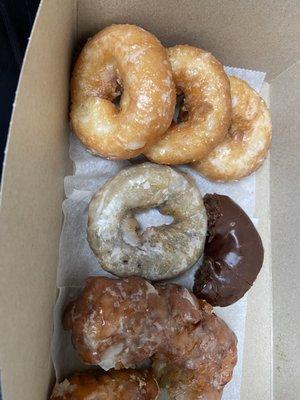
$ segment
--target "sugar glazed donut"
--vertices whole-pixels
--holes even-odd
[[[79,297],[68,305],[65,311],[63,321],[63,328],[71,332],[72,343],[83,362],[92,365],[98,365],[105,370],[129,368],[134,368],[158,351],[170,341],[170,336],[183,329],[187,324],[196,323],[200,320],[202,314],[195,296],[185,288],[173,284],[158,284],[154,286],[142,278],[136,277],[113,279],[98,276],[89,278],[83,291]]]
[[[261,166],[267,155],[271,141],[271,121],[269,112],[263,99],[244,81],[235,77],[230,77],[232,104],[232,120],[230,129],[225,140],[214,149],[205,159],[192,165],[194,168],[210,180],[224,182],[229,181],[238,180],[251,174]]]
[[[162,346],[160,351],[156,352],[152,358],[152,371],[154,378],[158,381],[160,388],[166,388],[170,400],[221,400],[224,387],[231,380],[234,367],[237,361],[237,340],[235,335],[222,319],[218,317],[213,313],[213,309],[204,301],[200,301],[199,306],[201,313],[201,320],[196,324],[189,324],[184,328],[175,332],[170,338],[169,342]]]
[[[158,397],[159,389],[156,382],[147,371],[137,371],[133,370],[119,371],[112,371],[105,373],[94,370],[92,371],[76,373],[67,379],[55,385],[50,400],[90,400],[94,399],[101,400],[156,400]]]
[[[166,131],[172,120],[176,100],[176,96],[171,69],[166,50],[153,35],[141,28],[133,25],[112,25],[99,32],[86,43],[76,62],[71,81],[71,124],[74,132],[86,147],[95,153],[113,159],[128,159],[141,153],[143,147],[155,141]],[[119,108],[112,102],[122,93]]]
[[[197,301],[196,297],[185,288],[172,284],[152,284],[141,278],[135,277],[116,279],[100,277],[90,277],[81,295],[69,304],[64,314],[64,328],[70,331],[73,345],[84,362],[100,366],[105,369],[114,368],[118,369],[134,367],[142,361],[150,357],[152,362],[152,374],[162,388],[167,389],[170,400],[221,399],[223,388],[230,381],[237,358],[236,336],[225,323],[213,313],[212,307],[203,300]],[[132,400],[137,399],[132,395]]]
[[[87,231],[89,244],[104,269],[118,276],[141,276],[151,280],[158,280],[170,278],[176,276],[190,268],[198,259],[203,251],[207,226],[207,220],[202,198],[197,188],[189,178],[167,166],[161,166],[149,163],[145,163],[123,170],[99,190],[94,196],[89,206]],[[139,226],[134,216],[134,210],[151,208],[157,207],[162,214],[171,215],[175,220],[169,225],[146,228],[144,232],[139,232]]]
[[[173,72],[173,76],[178,94],[185,94],[184,103],[179,114],[179,123],[173,123],[162,138],[144,152],[148,159],[161,164],[182,164],[199,160],[208,155],[213,148],[223,140],[229,128],[231,119],[231,104],[229,80],[223,69],[222,65],[209,53],[198,48],[186,45],[179,45],[168,49],[169,56]]]

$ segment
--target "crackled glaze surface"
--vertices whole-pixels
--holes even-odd
[[[223,69],[222,65],[209,53],[198,48],[186,45],[179,45],[168,49],[169,56],[173,72],[173,77],[178,93],[183,93],[185,98],[182,110],[188,116],[178,123],[173,123],[164,136],[157,142],[145,151],[145,155],[154,162],[162,164],[182,164],[199,160],[208,155],[211,150],[224,139],[230,125],[231,115],[230,87],[228,78]]]
[[[165,388],[168,392],[170,400],[219,400],[221,399],[224,386],[231,380],[234,367],[237,361],[237,343],[235,335],[224,322],[214,314],[212,308],[205,302],[199,302],[201,313],[201,319],[198,323],[187,325],[170,337],[170,342],[152,357],[152,371],[161,388]]]
[[[64,328],[71,331],[73,344],[82,360],[88,364],[97,365],[106,370],[112,369],[133,368],[150,357],[163,346],[167,345],[172,335],[187,324],[196,323],[201,319],[201,312],[196,297],[185,288],[175,285],[167,285],[161,284],[154,286],[144,279],[136,277],[117,279],[110,279],[102,277],[91,277],[87,282],[86,286],[81,296],[67,307],[64,317]]]
[[[208,157],[192,166],[203,175],[211,180],[224,182],[228,181],[237,180],[249,175],[261,166],[267,155],[271,142],[271,121],[269,112],[263,99],[244,81],[235,77],[230,77],[230,81],[232,102],[232,120],[230,129],[224,141],[220,144],[210,153]]]
[[[169,126],[172,120],[176,98],[171,69],[166,50],[153,35],[141,28],[133,25],[112,25],[99,32],[86,43],[76,62],[71,81],[71,122],[73,130],[78,137],[89,149],[97,154],[113,159],[128,159],[141,153],[144,146],[159,138]],[[120,107],[116,106],[112,101],[121,94]]]
[[[147,371],[138,371],[128,370],[126,371],[111,371],[105,374],[98,371],[93,371],[81,373],[76,373],[69,378],[60,383],[56,384],[53,390],[50,400],[137,400],[157,400],[159,390],[156,382]]]
[[[88,217],[88,239],[90,246],[101,263],[101,267],[118,276],[128,276],[137,275],[152,280],[160,280],[176,276],[190,268],[202,254],[204,245],[207,226],[207,220],[206,213],[202,198],[197,188],[189,178],[169,167],[147,163],[124,169],[97,192],[90,203]],[[134,210],[152,208],[157,206],[161,213],[172,216],[175,220],[169,225],[164,225],[157,227],[147,227],[143,233],[138,228],[138,224],[134,216]]]
[[[152,361],[152,372],[160,387],[167,389],[171,400],[220,399],[224,385],[231,379],[236,360],[236,337],[224,322],[213,313],[213,308],[203,300],[199,300],[185,288],[172,284],[152,284],[141,278],[136,277],[117,279],[112,279],[101,277],[91,277],[79,298],[71,303],[66,310],[64,317],[64,327],[71,331],[73,343],[79,355],[86,363],[98,365],[107,370],[112,369],[133,368],[150,357]]]

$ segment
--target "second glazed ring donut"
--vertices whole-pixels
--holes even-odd
[[[73,72],[71,84],[71,122],[74,132],[83,143],[94,153],[113,159],[127,159],[135,156],[142,152],[142,148],[158,139],[168,128],[172,120],[176,98],[171,69],[166,51],[159,41],[153,35],[141,28],[133,25],[113,25],[106,28],[90,39],[84,47],[78,58]],[[119,108],[112,102],[122,93]]]
[[[186,45],[179,45],[168,49],[168,51],[173,73],[173,77],[178,93],[183,93],[185,97],[184,103],[180,114],[182,120],[178,123],[173,123],[162,138],[144,152],[148,159],[160,164],[181,164],[196,161],[208,155],[213,148],[223,140],[229,128],[231,117],[231,101],[229,80],[223,69],[222,65],[209,53],[198,48]]]
[[[202,253],[205,240],[207,225],[206,213],[201,196],[197,188],[187,177],[167,166],[161,166],[149,163],[140,164],[123,170],[97,192],[90,203],[88,217],[88,240],[91,247],[104,269],[118,276],[127,276],[136,275],[152,280],[160,280],[174,277],[185,271],[195,263]],[[134,216],[134,210],[151,208],[158,207],[162,214],[171,215],[175,220],[169,225],[164,225],[157,227],[148,227],[143,233],[138,230],[138,224]]]

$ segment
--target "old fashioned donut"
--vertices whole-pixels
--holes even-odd
[[[144,152],[148,159],[161,164],[181,164],[195,161],[207,156],[214,147],[223,140],[229,128],[231,117],[231,104],[229,80],[223,69],[222,65],[209,53],[198,48],[186,45],[179,45],[168,49],[169,58],[171,63],[174,79],[178,94],[183,93],[185,97],[183,106],[179,115],[180,122],[172,124],[163,137]]]
[[[271,141],[271,121],[269,112],[263,99],[244,81],[235,77],[230,77],[232,104],[232,119],[231,126],[224,141],[215,148],[205,159],[191,165],[204,176],[211,180],[223,182],[229,181],[238,180],[251,174],[261,166],[267,155]]]
[[[99,190],[94,196],[89,206],[87,231],[89,244],[104,269],[118,276],[141,276],[151,280],[160,280],[169,278],[179,275],[188,269],[195,263],[202,253],[205,240],[207,224],[206,213],[201,196],[197,188],[189,178],[167,166],[162,166],[149,163],[144,163],[123,170]],[[162,214],[173,216],[174,220],[170,225],[164,225],[157,227],[147,227],[144,232],[139,231],[139,226],[134,216],[134,210],[157,207]]]
[[[87,42],[80,54],[75,65],[71,82],[71,124],[74,132],[87,148],[97,154],[113,159],[127,159],[138,155],[145,146],[158,139],[170,125],[173,115],[176,97],[170,64],[166,51],[156,37],[139,27],[132,25],[112,25],[99,32]],[[119,107],[112,102],[122,93]]]
[[[112,371],[104,373],[95,370],[86,372],[78,372],[61,382],[56,384],[51,395],[50,400],[131,400],[155,400],[158,398],[159,390],[157,383],[151,376],[148,371],[138,371],[134,370],[118,371]]]
[[[203,262],[196,273],[193,291],[196,296],[207,301],[214,306],[227,306],[232,304],[244,296],[244,295],[252,286],[263,264],[264,254],[264,250],[260,236],[248,215],[230,197],[217,194],[205,194],[204,201],[208,218],[208,233],[205,245],[204,252]]]

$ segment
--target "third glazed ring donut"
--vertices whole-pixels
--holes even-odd
[[[197,162],[192,165],[195,169],[210,180],[224,182],[238,180],[251,174],[261,166],[267,155],[271,143],[272,129],[270,115],[267,107],[263,99],[244,81],[238,78],[230,76],[230,80],[232,101],[232,117],[231,126],[224,141],[219,144],[206,158]]]

